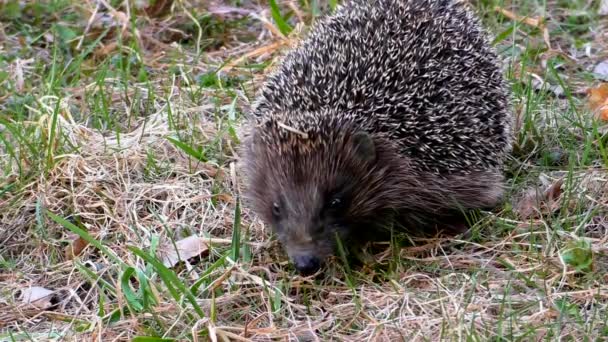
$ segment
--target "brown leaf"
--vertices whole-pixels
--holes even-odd
[[[519,21],[524,23],[529,26],[541,29],[545,26],[544,18],[538,16],[533,18],[520,16],[511,11],[498,6],[494,8],[495,10],[510,19],[515,21]]]
[[[559,209],[559,198],[562,192],[561,188],[563,184],[563,180],[561,179],[555,182],[543,191],[537,188],[529,189],[525,193],[514,206],[515,211],[516,211],[521,219],[537,218],[541,215],[551,213]]]
[[[159,249],[159,254],[161,254],[161,260],[166,267],[173,267],[181,260],[187,260],[191,258],[205,254],[208,250],[208,246],[202,237],[193,235],[176,242],[175,246],[169,242]]]
[[[551,49],[550,38],[548,29],[546,26],[544,17],[536,16],[537,17],[520,16],[513,12],[502,7],[496,6],[495,10],[510,19],[518,22],[522,22],[527,25],[538,29],[542,31],[544,41],[548,48]]]
[[[121,11],[111,11],[111,13],[113,17],[117,22],[121,24],[123,28],[128,27],[129,23],[130,25],[129,17],[125,12]]]
[[[608,236],[608,217],[601,215],[597,215],[592,218],[584,227],[585,236],[592,238],[601,239],[606,236]]]
[[[548,49],[552,49],[550,39],[549,31],[547,27],[545,26],[542,27],[543,39]]]
[[[587,91],[588,99],[588,103],[590,108],[593,112],[594,116],[604,121],[608,121],[608,83],[602,83],[598,86],[593,88],[589,88]]]
[[[226,193],[221,193],[214,196],[219,200],[224,202],[231,203],[233,202],[233,198],[230,194]]]
[[[545,198],[549,201],[557,201],[559,197],[560,197],[562,193],[562,189],[563,181],[562,179],[559,179],[548,188],[545,192]]]
[[[89,243],[85,240],[80,237],[79,237],[73,241],[70,245],[66,247],[65,252],[65,258],[69,260],[70,260],[77,256],[81,254],[83,250],[87,247]]]
[[[100,44],[100,48],[99,46],[94,52],[94,56],[98,58],[105,58],[119,48],[119,46],[117,42],[112,42],[106,45]]]
[[[144,8],[144,12],[150,17],[152,18],[159,17],[166,15],[170,10],[173,3],[173,0],[152,0],[153,4]]]
[[[33,286],[21,290],[20,296],[20,300],[25,304],[29,304],[40,309],[47,309],[53,305],[53,299],[54,291],[41,287]]]

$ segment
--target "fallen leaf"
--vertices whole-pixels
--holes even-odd
[[[520,16],[509,10],[496,6],[495,10],[500,13],[512,20],[522,22],[529,26],[531,26],[537,28],[542,28],[544,25],[544,19],[541,17],[533,17],[535,18],[528,17],[524,17]]]
[[[121,23],[116,20],[113,16],[107,13],[96,13],[90,20],[90,27],[96,29],[113,28],[121,25]]]
[[[54,41],[54,37],[52,33],[51,32],[47,32],[42,35],[44,37],[45,41],[49,43],[53,43]]]
[[[606,236],[608,236],[608,217],[603,215],[599,215],[594,217],[584,226],[584,236],[592,238],[601,239]]]
[[[129,17],[125,12],[119,11],[110,11],[110,12],[115,20],[119,23],[120,23],[123,28],[123,29],[127,27],[130,24]]]
[[[573,243],[570,243],[568,247],[559,253],[561,259],[564,264],[569,265],[573,267],[578,271],[591,271],[593,267],[593,252],[589,243],[585,240],[579,240]]]
[[[527,191],[525,193],[514,206],[515,210],[518,214],[520,218],[525,220],[532,218],[536,218],[541,215],[551,213],[559,209],[559,202],[558,200],[562,192],[561,188],[564,180],[560,179],[542,191],[538,188],[534,188]]]
[[[208,252],[208,246],[202,237],[193,235],[176,242],[175,246],[170,242],[166,244],[161,248],[159,248],[159,252],[161,255],[161,260],[166,267],[173,267],[181,260],[186,260],[203,254],[204,253]]]
[[[531,72],[526,72],[531,78],[531,84],[534,89],[539,91],[544,90],[552,92],[556,97],[562,97],[564,94],[564,89],[559,84],[555,85],[551,84],[545,80],[539,75],[535,73]]]
[[[221,15],[219,16],[225,15],[234,14],[245,15],[243,16],[249,15],[253,12],[252,11],[245,9],[236,7],[221,5],[213,5],[208,8],[208,12],[215,15]]]
[[[541,29],[543,33],[543,39],[547,48],[551,49],[551,45],[549,31],[547,27],[543,25],[543,26]]]
[[[18,92],[22,92],[24,89],[24,68],[27,64],[27,61],[25,61],[19,58],[17,58],[16,62],[15,60],[14,75],[15,83],[15,87]]]
[[[70,245],[66,247],[65,252],[65,258],[69,260],[70,260],[77,256],[81,254],[84,249],[89,244],[87,241],[80,237],[79,237],[73,241]]]
[[[589,108],[593,111],[593,115],[598,118],[604,121],[608,121],[608,83],[603,83],[598,86],[587,90]]]
[[[119,44],[116,42],[110,42],[110,43],[106,45],[100,44],[100,45],[94,52],[95,57],[100,58],[104,58],[106,57],[119,48]]]
[[[601,62],[594,67],[593,73],[603,79],[608,80],[608,60]]]
[[[559,179],[548,188],[545,192],[545,197],[548,201],[552,201],[553,202],[557,201],[562,192],[563,179]]]
[[[521,22],[527,25],[538,29],[542,31],[545,43],[549,49],[551,49],[550,38],[548,29],[546,26],[544,18],[539,16],[536,17],[520,16],[513,12],[502,7],[496,6],[495,10],[510,19],[516,21]]]
[[[230,203],[234,202],[233,201],[233,197],[230,194],[226,193],[221,193],[214,196],[219,200],[223,202]]]
[[[29,304],[34,306],[40,309],[47,309],[53,305],[54,291],[41,287],[33,286],[20,291],[20,300],[25,304]]]
[[[601,1],[598,13],[600,15],[608,15],[608,0],[601,0]]]
[[[154,0],[152,5],[151,3],[151,5],[144,8],[144,12],[150,17],[152,18],[157,17],[161,17],[165,15],[170,11],[171,7],[173,4],[173,0]]]

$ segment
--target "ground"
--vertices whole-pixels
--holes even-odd
[[[0,340],[198,341],[333,340],[423,341],[450,340],[602,340],[608,338],[608,305],[607,140],[600,105],[608,99],[608,88],[595,88],[608,78],[608,4],[599,1],[567,0],[525,1],[482,0],[469,2],[493,36],[513,92],[515,146],[507,167],[508,189],[504,204],[492,212],[480,212],[471,237],[430,239],[403,246],[388,244],[375,247],[374,262],[353,268],[336,259],[320,277],[298,277],[266,227],[240,200],[241,182],[237,166],[241,125],[265,76],[281,56],[319,17],[331,11],[337,1],[141,1],[5,0],[0,7]],[[187,260],[176,264],[174,242]]]

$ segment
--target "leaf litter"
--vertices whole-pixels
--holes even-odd
[[[164,243],[159,250],[160,258],[163,263],[166,267],[174,267],[178,262],[187,260],[196,257],[201,256],[209,250],[208,246],[204,238],[195,235],[181,239],[174,244],[169,242]]]
[[[589,106],[593,112],[593,115],[597,118],[604,121],[608,121],[608,83],[602,83],[595,87],[589,88],[587,92],[588,96],[588,100]]]
[[[51,307],[54,299],[55,291],[47,289],[43,287],[36,286],[32,286],[22,289],[20,292],[20,299],[22,303],[31,305],[39,309],[45,310]]]
[[[562,192],[563,179],[560,179],[542,189],[535,187],[527,190],[521,198],[517,202],[515,206],[515,210],[523,221],[531,218],[536,218],[540,217],[544,214],[550,214],[556,211],[560,205],[559,198]]]

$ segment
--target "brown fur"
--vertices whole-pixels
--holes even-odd
[[[375,149],[375,158],[366,161],[362,159],[352,138],[357,133],[357,126],[344,124],[341,130],[319,140],[315,137],[303,137],[297,133],[289,132],[289,143],[279,143],[277,139],[263,140],[255,131],[244,141],[245,169],[248,185],[246,196],[252,207],[265,221],[270,223],[291,258],[305,254],[312,254],[324,259],[335,252],[334,233],[345,241],[365,239],[378,235],[383,228],[395,224],[410,232],[431,233],[436,227],[454,230],[462,228],[463,219],[459,216],[460,210],[492,207],[501,199],[502,174],[497,170],[471,170],[467,173],[440,176],[420,172],[411,167],[412,161],[398,152],[397,146],[380,133],[371,135]],[[348,206],[340,216],[338,228],[323,222],[322,211],[328,195],[335,189],[350,193]],[[273,202],[284,202],[286,217],[282,223],[275,222],[272,213]],[[264,128],[278,131],[285,129],[277,126]]]
[[[390,227],[413,233],[433,233],[438,226],[462,233],[464,220],[460,210],[494,207],[502,195],[502,168],[512,142],[512,117],[509,107],[508,86],[503,77],[499,59],[479,21],[460,1],[410,0],[348,0],[330,16],[317,22],[306,39],[284,56],[280,66],[269,75],[249,114],[253,128],[244,142],[244,169],[247,180],[247,200],[256,213],[272,227],[298,269],[306,272],[317,268],[319,261],[334,253],[336,235],[347,242],[380,237]]]

